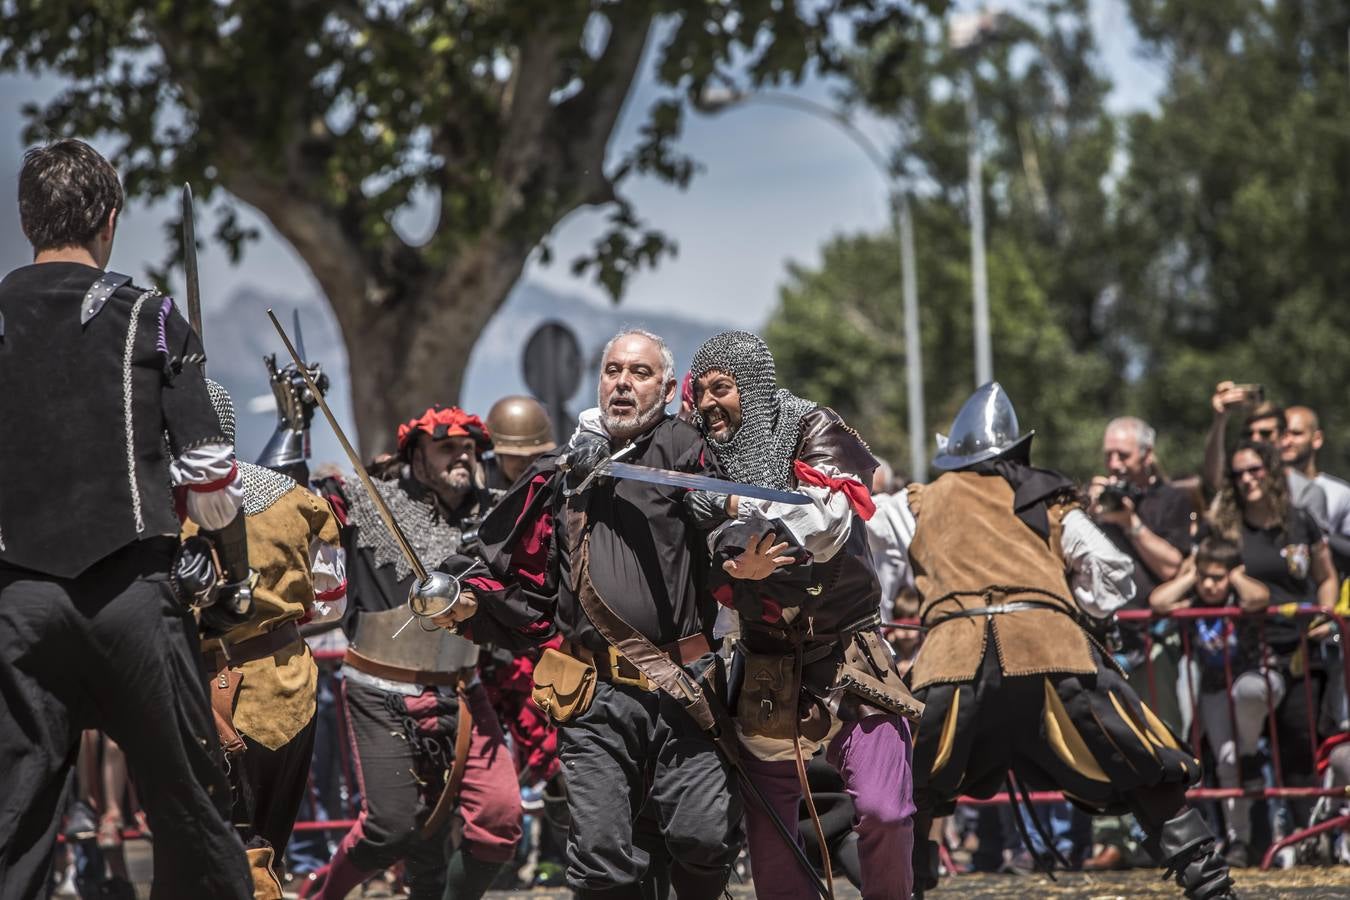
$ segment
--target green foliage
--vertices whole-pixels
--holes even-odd
[[[1101,105],[1109,86],[1091,65],[1092,43],[1081,3],[1056,3],[1045,27],[1006,18],[999,41],[984,48],[974,74],[982,122],[988,282],[996,376],[1012,394],[1024,427],[1038,430],[1036,460],[1081,475],[1089,474],[1100,456],[1100,430],[1119,387],[1124,345],[1102,323],[1101,310],[1110,305],[1113,273],[1107,179],[1116,127]],[[974,385],[969,229],[966,199],[968,121],[965,101],[971,60],[950,50],[931,23],[895,37],[915,50],[903,57],[898,76],[904,92],[874,70],[875,55],[860,61],[858,99],[899,122],[911,138],[895,164],[920,194],[913,203],[928,432],[944,431]],[[793,269],[767,333],[788,383],[845,414],[897,467],[909,470],[898,239],[892,235],[839,239],[827,247],[821,272]],[[877,53],[888,60],[893,48],[881,41]]]
[[[916,240],[929,432],[944,428],[973,383],[966,197],[966,73],[974,71],[980,109],[995,372],[1016,401],[1024,426],[1038,429],[1036,459],[1082,477],[1099,468],[1101,428],[1112,415],[1139,414],[1158,428],[1160,460],[1173,475],[1199,471],[1213,385],[1224,379],[1264,383],[1272,400],[1318,408],[1328,437],[1322,467],[1350,475],[1350,414],[1345,408],[1350,371],[1350,76],[1346,44],[1350,7],[1338,0],[1279,3],[1221,0],[1132,0],[1135,25],[1171,76],[1156,109],[1115,122],[1103,106],[1110,85],[1101,73],[1083,0],[1043,3],[1025,20],[1006,18],[974,57],[951,52],[934,24],[915,22],[893,37],[906,48],[897,76],[878,75],[874,62],[894,55],[885,38],[858,59],[855,99],[897,122],[908,139],[896,154],[896,171],[910,177],[916,193]],[[907,465],[897,242],[890,234],[838,239],[828,246],[819,272],[794,267],[769,330],[786,381],[848,414],[881,451]]]
[[[697,166],[676,147],[687,103],[711,83],[738,79],[751,87],[798,82],[809,73],[839,72],[852,34],[860,47],[900,27],[912,12],[887,0],[825,0],[803,3],[750,0],[188,0],[142,3],[125,0],[0,0],[0,70],[32,69],[66,78],[67,89],[44,106],[29,106],[25,140],[112,135],[121,141],[115,160],[131,197],[157,198],[189,181],[200,198],[226,195],[215,234],[236,256],[249,235],[238,227],[232,204],[237,199],[255,207],[304,259],[336,312],[354,373],[352,403],[367,451],[381,449],[407,408],[455,401],[473,344],[537,247],[549,258],[548,234],[566,215],[586,205],[607,208],[609,226],[574,270],[592,275],[617,301],[629,275],[675,249],[663,232],[644,223],[621,192],[627,180],[641,173],[684,187]],[[637,78],[648,66],[657,76],[636,146],[612,160],[609,141]],[[395,230],[395,216],[416,201],[435,209],[427,235],[413,242]],[[176,222],[168,230],[171,260],[181,258]],[[940,9],[946,0],[921,0],[922,6]]]
[[[578,269],[592,269],[617,300],[629,273],[672,250],[664,234],[643,224],[615,191],[633,173],[645,173],[684,186],[696,167],[673,146],[682,122],[684,98],[737,65],[754,85],[799,81],[811,68],[828,73],[842,65],[841,46],[831,30],[844,20],[867,32],[895,26],[906,14],[882,0],[834,0],[806,5],[688,0],[476,0],[448,3],[425,0],[178,0],[172,3],[71,0],[6,0],[0,34],[0,68],[52,71],[71,80],[68,89],[44,107],[30,106],[26,141],[110,133],[125,139],[116,160],[131,196],[156,198],[190,180],[202,197],[221,187],[270,213],[259,193],[313,205],[336,226],[372,271],[382,303],[397,300],[486,236],[512,241],[528,252],[566,213],[584,204],[615,204],[612,227]],[[607,170],[605,147],[652,35],[662,35],[654,64],[663,93],[651,108],[638,147]],[[393,215],[420,197],[439,203],[439,215],[426,245],[411,248],[393,231]],[[216,237],[237,251],[243,239],[227,204]],[[315,267],[306,240],[281,229]]]
[[[1350,473],[1350,418],[1344,387],[1350,379],[1350,168],[1350,75],[1346,47],[1350,8],[1338,0],[1285,3],[1136,0],[1130,4],[1137,26],[1160,58],[1168,60],[1170,81],[1157,114],[1138,114],[1128,121],[1129,169],[1119,188],[1123,324],[1135,334],[1145,374],[1135,390],[1140,411],[1175,430],[1174,453],[1194,469],[1209,414],[1205,399],[1218,379],[1264,383],[1272,401],[1313,406],[1320,411],[1328,440],[1321,465],[1340,474]]]

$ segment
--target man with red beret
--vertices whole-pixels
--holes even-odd
[[[474,900],[487,890],[503,863],[511,859],[521,835],[521,811],[517,778],[511,754],[478,675],[476,646],[441,629],[402,628],[409,616],[406,600],[416,576],[361,485],[330,478],[319,485],[346,517],[342,536],[348,562],[348,612],[344,624],[351,643],[344,661],[344,701],[364,810],[328,866],[315,874],[304,895],[336,900],[373,875],[402,859],[412,900],[440,900],[443,895]],[[375,485],[421,561],[430,568],[460,552],[495,498],[482,484],[479,454],[491,446],[489,433],[479,418],[455,407],[434,406],[398,428],[398,454],[373,472]],[[451,830],[450,804],[457,802],[463,835],[446,863]]]

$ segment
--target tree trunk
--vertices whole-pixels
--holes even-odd
[[[361,453],[367,458],[396,449],[398,425],[418,415],[433,404],[457,405],[470,355],[487,321],[499,309],[522,272],[529,248],[489,237],[463,250],[440,278],[413,301],[382,310],[365,297],[346,296],[341,300],[328,293],[341,323],[347,351],[352,404]],[[351,327],[346,320],[354,309],[359,309],[357,327]],[[487,410],[468,410],[482,416]]]

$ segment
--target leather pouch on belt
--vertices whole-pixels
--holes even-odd
[[[913,696],[892,664],[890,656],[882,646],[880,636],[872,632],[864,632],[854,636],[845,649],[844,660],[838,672],[836,687],[841,687],[863,700],[867,704],[904,717],[916,722],[921,718],[924,704]]]
[[[794,675],[794,660],[791,655],[750,653],[741,648],[744,660],[743,677],[737,703],[737,717],[745,735],[787,739],[793,739],[797,716],[800,685]]]
[[[244,674],[225,668],[211,677],[211,700],[213,715],[222,749],[228,755],[232,756],[245,751],[245,743],[233,724],[233,712]]]
[[[597,675],[595,666],[551,648],[546,648],[534,668],[531,696],[533,702],[557,724],[562,724],[585,712],[593,700]]]

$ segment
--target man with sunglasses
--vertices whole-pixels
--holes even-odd
[[[1307,406],[1294,406],[1285,410],[1285,427],[1280,445],[1281,457],[1287,469],[1305,476],[1325,492],[1328,502],[1329,524],[1327,535],[1340,573],[1350,573],[1350,484],[1319,469],[1317,456],[1325,441],[1317,413]]]
[[[1224,481],[1226,456],[1225,439],[1229,416],[1236,410],[1250,408],[1242,427],[1242,437],[1279,448],[1284,441],[1286,422],[1285,410],[1270,403],[1260,401],[1250,385],[1236,385],[1232,380],[1218,383],[1211,399],[1214,416],[1206,441],[1202,475],[1207,494],[1213,495],[1220,489]],[[1286,467],[1290,500],[1293,506],[1308,513],[1324,534],[1330,530],[1327,496],[1323,488],[1293,466]]]

